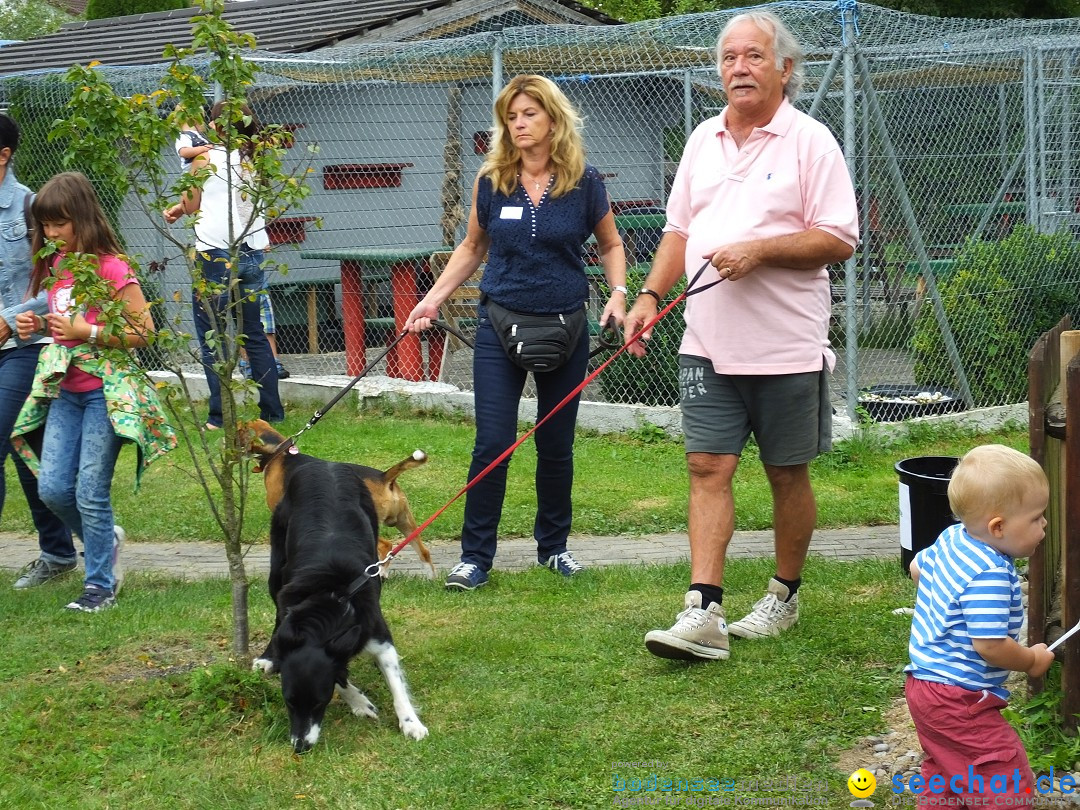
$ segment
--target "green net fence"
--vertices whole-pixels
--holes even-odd
[[[1080,175],[1076,109],[1080,111],[1080,21],[983,21],[920,17],[849,2],[770,3],[795,33],[807,53],[806,79],[798,105],[829,125],[845,149],[858,188],[864,242],[851,262],[831,269],[834,320],[832,338],[840,360],[832,384],[837,408],[881,418],[1020,402],[1026,398],[1026,357],[1034,338],[1066,314],[1080,315]],[[427,29],[420,40],[330,47],[297,56],[254,51],[260,74],[250,99],[261,119],[292,128],[296,166],[311,161],[312,195],[271,225],[274,259],[290,269],[269,274],[280,358],[295,376],[354,375],[386,342],[432,278],[431,257],[463,237],[473,177],[484,159],[493,97],[508,77],[529,71],[555,79],[583,114],[588,160],[604,174],[628,252],[631,290],[640,285],[661,236],[665,201],[687,134],[726,103],[714,64],[716,36],[732,12],[712,12],[617,26],[529,25],[446,37]],[[61,168],[62,146],[45,137],[72,91],[59,73],[5,78],[3,100],[25,130],[16,165],[20,179],[35,187]],[[585,392],[589,400],[660,405],[677,403],[676,352],[683,325],[677,311],[660,326],[648,360],[620,359]],[[124,239],[165,302],[181,316],[188,308],[187,273],[146,214],[131,198],[112,201]],[[430,337],[403,342],[382,373],[411,380],[437,379],[470,389],[471,351],[459,341]],[[113,86],[123,93],[150,92],[160,86],[165,66],[102,68]],[[606,297],[597,261],[586,249],[586,260],[596,282],[590,310],[598,315]],[[473,320],[463,315],[455,320],[467,331]]]

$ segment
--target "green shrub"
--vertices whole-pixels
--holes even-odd
[[[998,242],[969,240],[958,253],[952,273],[938,277],[938,290],[976,406],[1001,405],[1025,400],[1027,392],[1027,356],[1038,335],[1053,327],[1064,315],[1070,314],[1075,322],[1080,312],[1080,247],[1068,233],[1041,234],[1028,226],[1018,226],[1008,237]],[[920,385],[956,387],[957,382],[930,299],[926,299],[919,312],[913,340],[915,381]]]
[[[1080,759],[1080,738],[1067,730],[1061,706],[1063,695],[1061,684],[1060,668],[1054,666],[1047,673],[1043,691],[1033,696],[1022,707],[1010,706],[1003,710],[1003,715],[1017,730],[1028,754],[1031,766],[1036,773],[1046,773],[1052,769],[1063,770],[1072,770]]]
[[[673,406],[679,403],[679,371],[678,352],[684,330],[683,307],[682,302],[654,326],[646,357],[639,359],[627,353],[620,355],[598,378],[607,401],[652,406]],[[644,274],[631,268],[628,272],[629,301],[633,301],[644,282]],[[678,296],[686,286],[682,279],[668,295],[667,300]]]
[[[114,17],[137,14],[143,14],[175,9],[187,8],[189,4],[186,0],[88,0],[85,13],[87,20],[105,19]]]

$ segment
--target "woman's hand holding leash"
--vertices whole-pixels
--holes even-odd
[[[623,295],[616,294],[611,297],[606,304],[599,322],[606,328],[610,321],[614,320],[617,327],[621,328],[626,321],[625,298]]]
[[[438,307],[432,304],[428,303],[427,298],[423,298],[410,313],[404,325],[404,329],[409,332],[418,333],[425,331],[431,328],[434,322],[438,319],[439,313]]]

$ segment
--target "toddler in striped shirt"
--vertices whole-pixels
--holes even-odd
[[[1040,465],[1023,453],[1001,445],[983,445],[965,454],[952,474],[948,489],[950,509],[961,522],[945,529],[932,546],[917,553],[909,569],[918,589],[911,629],[905,695],[925,756],[922,765],[923,797],[950,798],[958,805],[1017,806],[1029,805],[1034,795],[1031,770],[1021,740],[1001,714],[1009,694],[1002,684],[1011,670],[1038,676],[1046,672],[1055,658],[1043,643],[1028,648],[1019,642],[1023,613],[1020,583],[1013,560],[1030,555],[1044,538],[1050,485]]]

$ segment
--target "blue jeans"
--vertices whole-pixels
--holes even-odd
[[[115,465],[121,446],[121,440],[114,431],[107,412],[103,389],[77,393],[61,390],[59,396],[50,405],[44,433],[38,490],[42,501],[65,522],[72,532],[82,538],[85,551],[86,584],[113,591],[112,553],[114,533],[114,519],[110,491]]]
[[[259,385],[259,401],[260,417],[270,423],[284,420],[284,409],[279,395],[277,366],[261,322],[258,292],[265,289],[262,251],[241,248],[236,275],[237,283],[236,300],[231,307],[227,294],[213,296],[209,303],[215,313],[216,326],[219,332],[226,331],[229,316],[238,313],[237,334],[245,337],[244,344],[253,378]],[[204,303],[193,294],[193,315],[210,394],[208,423],[220,427],[223,423],[220,379],[212,368],[215,363],[224,360],[224,343],[216,349],[207,344],[206,335],[216,328]],[[228,250],[213,249],[200,252],[202,270],[205,280],[218,284],[229,283]]]
[[[517,440],[518,406],[528,372],[510,362],[488,319],[481,316],[476,332],[473,371],[476,429],[476,437],[469,474],[470,481]],[[572,519],[573,450],[579,394],[533,435],[537,456],[536,480],[537,511],[534,526],[539,561],[565,551]],[[467,493],[461,539],[463,562],[475,564],[485,571],[490,570],[496,552],[498,529],[505,493],[509,461],[507,457]],[[585,377],[588,361],[588,335],[586,331],[572,357],[559,369],[534,374],[538,403],[538,421],[567,396]]]
[[[10,436],[18,415],[30,392],[39,355],[45,344],[36,344],[0,351],[0,513],[7,495],[2,466],[8,455],[12,457],[19,480],[27,501],[34,525],[37,530],[41,558],[53,563],[68,564],[77,561],[77,556],[71,533],[62,520],[46,507],[39,496],[37,479],[18,455],[12,452]]]

